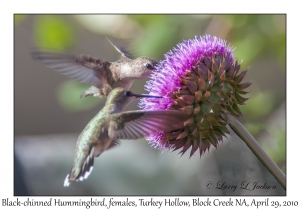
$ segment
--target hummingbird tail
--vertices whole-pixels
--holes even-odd
[[[64,187],[68,187],[70,185],[70,181],[69,176],[71,174],[68,174],[65,179],[64,183]]]
[[[68,187],[69,186],[71,181],[83,181],[83,180],[88,178],[93,169],[94,156],[90,154],[91,155],[88,155],[83,163],[81,168],[72,168],[70,172],[66,177],[64,183],[64,187]]]

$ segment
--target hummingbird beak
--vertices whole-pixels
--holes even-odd
[[[143,94],[136,94],[132,93],[132,96],[136,96],[134,97],[138,98],[146,97],[151,98],[164,98],[162,96],[158,96]]]

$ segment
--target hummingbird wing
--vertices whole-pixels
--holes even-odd
[[[39,50],[33,49],[31,53],[32,58],[38,62],[63,74],[69,77],[77,80],[83,83],[89,84],[96,87],[102,87],[103,83],[109,73],[107,69],[111,64],[110,62],[95,58],[91,56],[82,54],[78,54],[64,53],[48,50]]]
[[[165,110],[145,111],[140,110],[136,111],[130,111],[114,114],[112,114],[109,126],[108,133],[109,137],[115,139],[137,139],[148,136],[155,133],[159,131],[164,131],[169,132],[183,127],[183,124],[187,117],[188,116],[181,111],[173,110]]]
[[[126,58],[133,59],[133,57],[125,48],[115,44],[107,37],[106,37],[107,39],[114,48],[120,53],[122,58]]]

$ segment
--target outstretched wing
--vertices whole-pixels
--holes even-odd
[[[41,50],[33,49],[31,52],[31,57],[38,62],[63,74],[69,77],[77,80],[83,83],[89,84],[96,87],[101,88],[103,84],[102,79],[106,79],[108,74],[107,70],[111,63],[110,62],[95,58],[88,55],[80,54],[63,53],[54,51],[46,50]]]
[[[148,136],[155,133],[159,131],[164,131],[169,132],[183,127],[183,123],[186,121],[187,115],[180,111],[174,110],[166,110],[144,111],[140,110],[138,111],[129,111],[121,113],[116,114],[112,114],[109,126],[108,134],[110,138],[117,139],[137,139]]]

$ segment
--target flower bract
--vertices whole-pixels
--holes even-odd
[[[145,110],[179,109],[188,115],[188,120],[185,121],[182,129],[176,130],[168,133],[164,132],[160,132],[146,138],[153,146],[158,148],[176,150],[181,149],[180,153],[184,154],[191,147],[190,157],[199,149],[201,157],[212,145],[217,148],[219,143],[225,135],[230,133],[226,127],[227,123],[221,117],[221,113],[228,112],[237,117],[243,116],[238,106],[243,104],[248,99],[240,96],[247,93],[245,89],[251,85],[251,82],[241,83],[248,70],[243,71],[238,75],[241,66],[234,57],[233,51],[233,47],[229,46],[226,41],[210,35],[206,35],[185,41],[179,44],[172,50],[165,54],[165,59],[159,63],[145,87],[149,94],[163,96],[163,98],[145,98],[141,99],[139,106]]]

